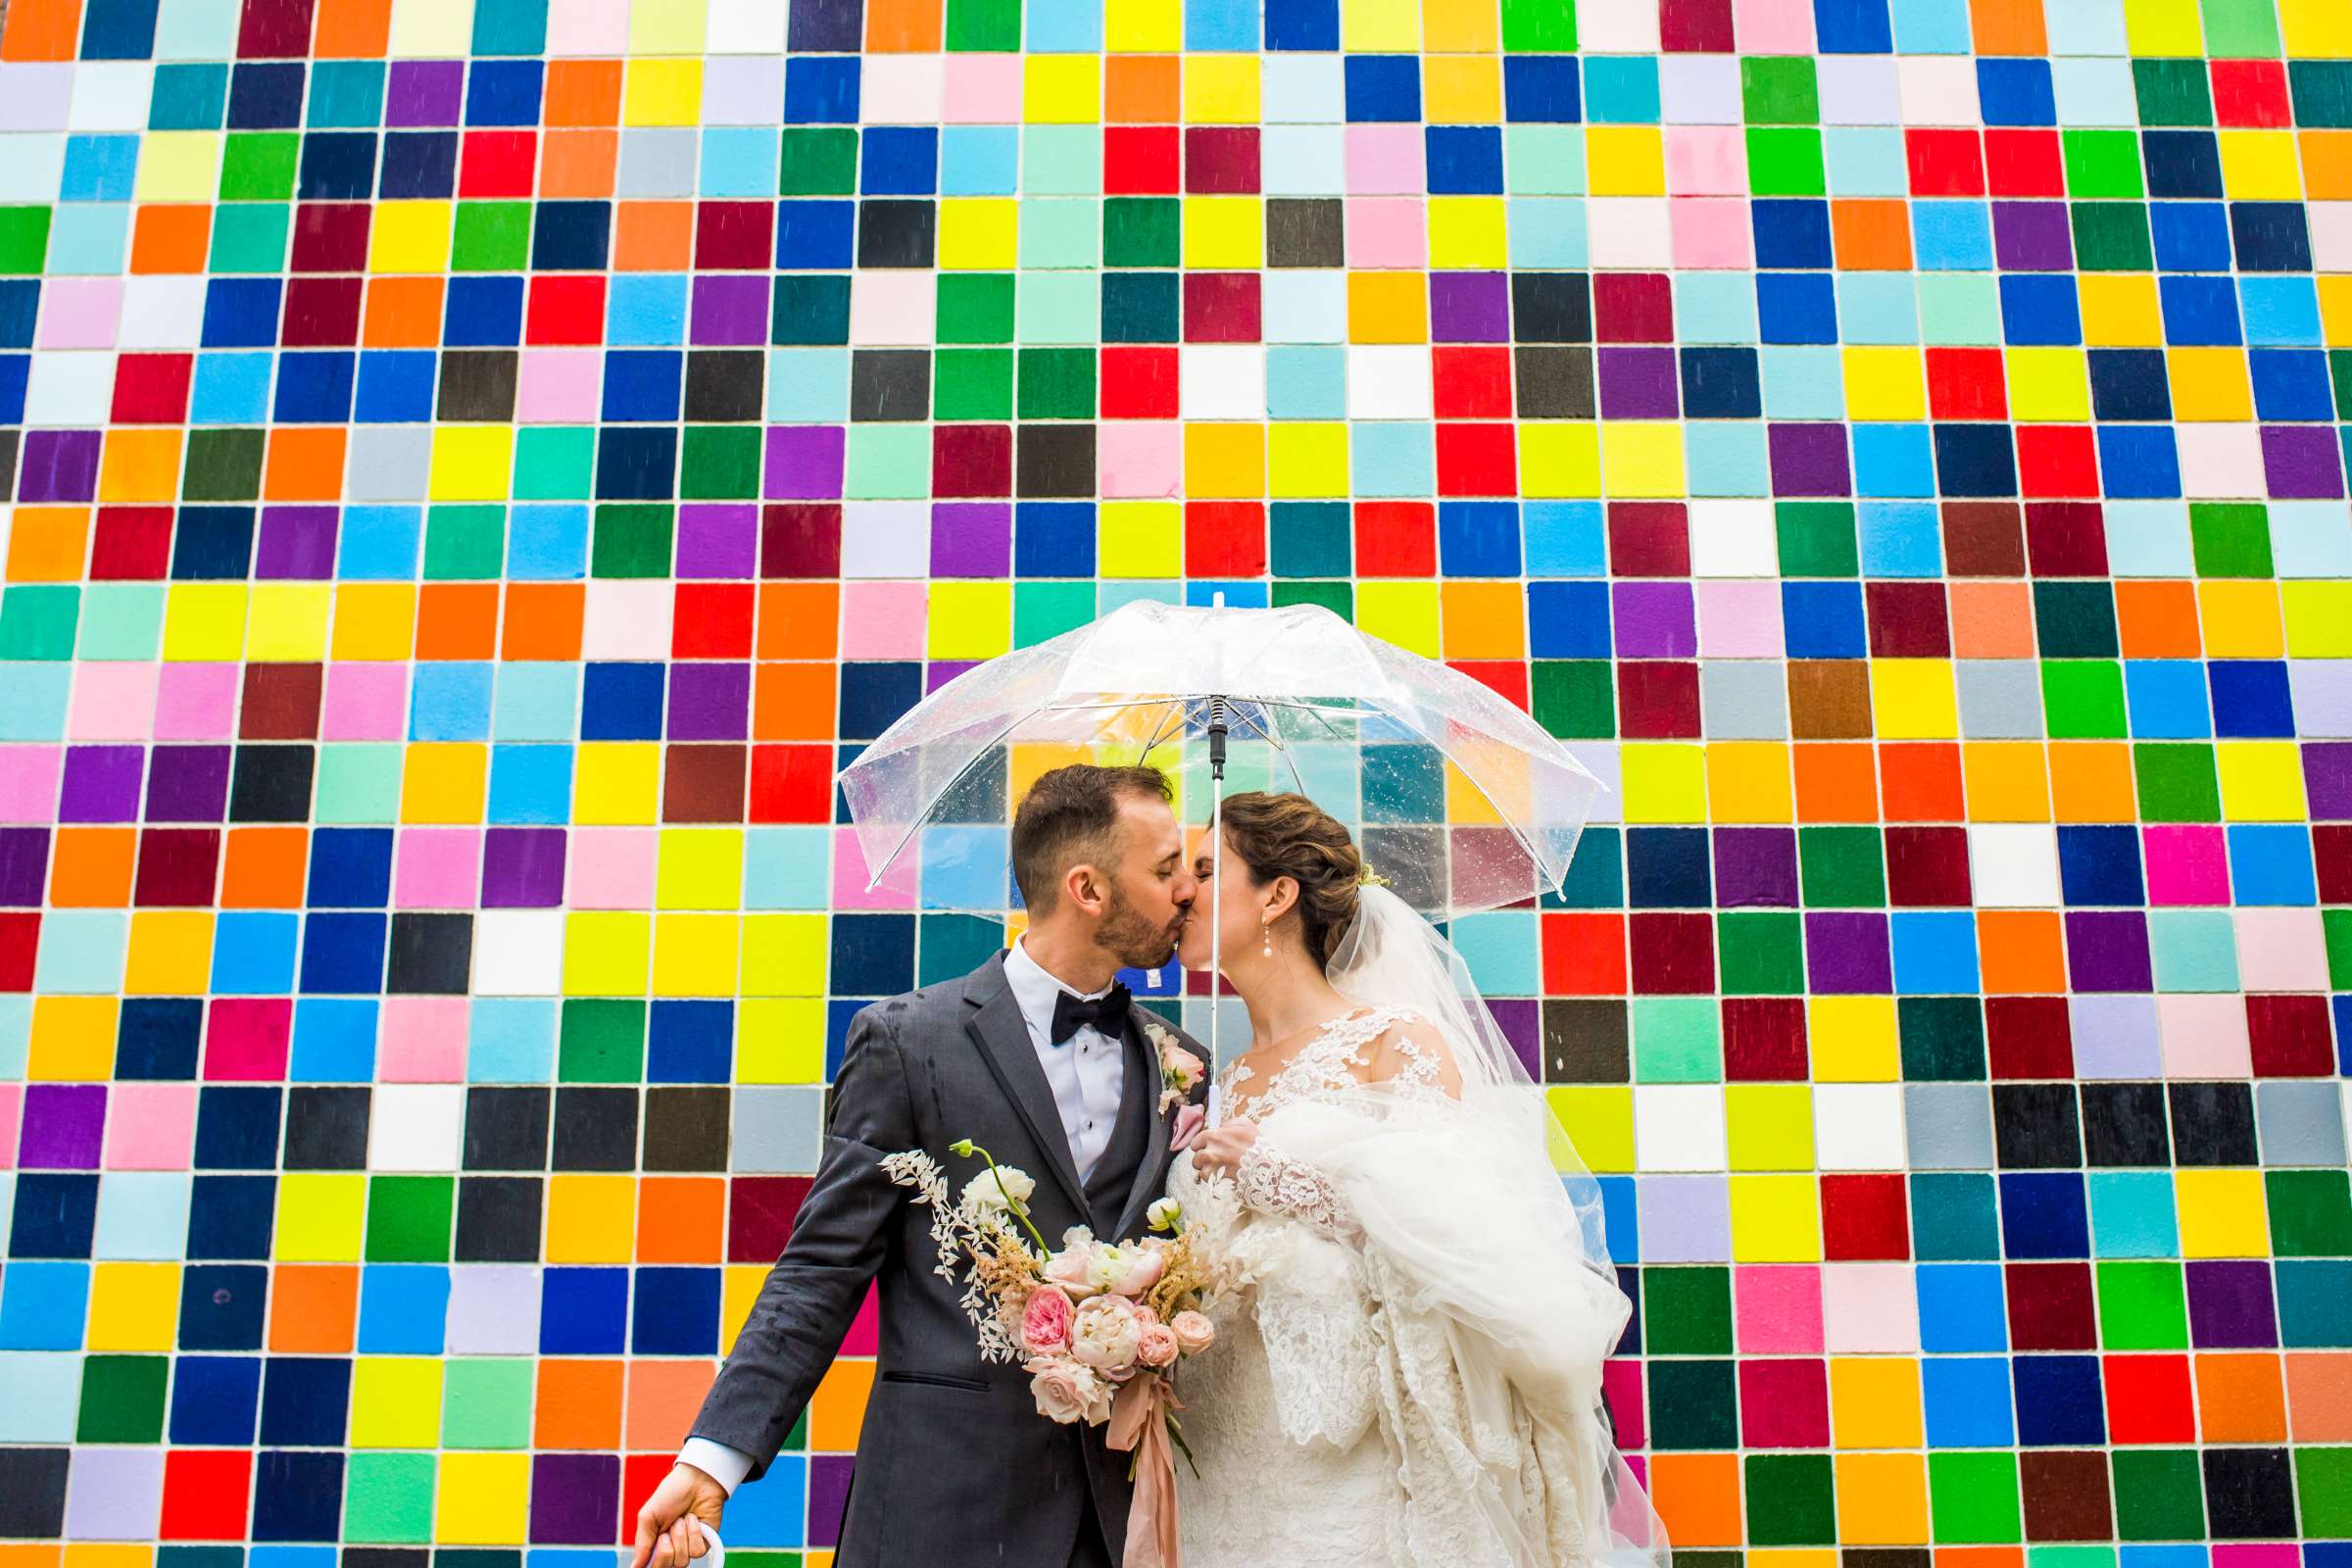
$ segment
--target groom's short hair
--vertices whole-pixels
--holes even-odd
[[[1049,912],[1057,898],[1060,881],[1070,866],[1087,861],[1105,865],[1114,849],[1121,802],[1134,796],[1169,803],[1173,793],[1167,778],[1153,767],[1072,764],[1047,771],[1033,783],[1016,808],[1009,838],[1013,877],[1032,917]]]

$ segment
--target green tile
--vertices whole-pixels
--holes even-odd
[[[2339,991],[2352,990],[2352,909],[2329,908],[2322,910],[2323,925],[2329,974],[2329,989]]]
[[[2300,1503],[2302,1534],[2307,1538],[2319,1539],[2352,1537],[2352,1447],[2298,1446],[2294,1451],[2295,1491]]]
[[[1721,991],[1727,996],[1794,996],[1803,994],[1805,981],[1800,914],[1792,910],[1724,911],[1717,916]]]
[[[646,1004],[641,1001],[591,999],[566,999],[561,1016],[558,1076],[563,1083],[636,1083],[642,1078],[646,1025]]]
[[[1573,52],[1579,47],[1575,0],[1502,0],[1500,38],[1505,51]]]
[[[166,1393],[171,1365],[170,1356],[92,1354],[83,1363],[75,1442],[85,1444],[154,1444],[163,1438]]]
[[[2260,503],[2191,503],[2189,516],[2196,573],[2202,577],[2273,577],[2275,570],[2266,507]]]
[[[1349,508],[1346,502],[1276,502],[1269,510],[1269,555],[1271,574],[1277,577],[1345,578],[1352,570],[1352,532]]]
[[[1315,604],[1331,611],[1342,618],[1353,622],[1353,583],[1346,581],[1278,580],[1271,584],[1270,603],[1275,609],[1297,604]]]
[[[2119,1447],[2111,1452],[2117,1536],[2124,1541],[2197,1541],[2205,1535],[2200,1467],[2194,1450]]]
[[[2205,52],[2212,60],[2277,58],[2280,52],[2280,37],[2272,0],[2201,0]]]
[[[445,1176],[376,1175],[369,1179],[366,1222],[366,1259],[371,1263],[447,1263],[450,1258],[455,1198],[455,1177]]]
[[[757,499],[760,492],[762,431],[758,425],[689,427],[684,432],[680,472],[680,495],[682,500]]]
[[[1013,584],[1013,643],[1016,648],[1030,647],[1083,625],[1096,617],[1096,584],[1091,580],[1023,580]]]
[[[1860,572],[1854,509],[1849,502],[1781,502],[1776,505],[1776,524],[1781,573],[1793,577],[1854,577]]]
[[[2264,1172],[2273,1252],[2281,1257],[2352,1257],[2352,1176],[2342,1169],[2275,1169]]]
[[[1647,1362],[1650,1446],[1655,1450],[1723,1450],[1739,1446],[1735,1364],[1731,1359],[1685,1360],[1652,1359]]]
[[[320,747],[313,816],[315,825],[381,825],[396,822],[401,791],[404,747],[399,744],[329,743]]]
[[[2120,652],[2118,626],[2112,588],[2104,581],[2034,581],[2033,588],[2038,653],[2043,660],[2115,659]]]
[[[1613,670],[1607,661],[1538,661],[1531,667],[1531,708],[1534,717],[1551,734],[1562,739],[1608,739],[1616,734]]]
[[[70,661],[74,656],[79,608],[80,588],[73,584],[19,584],[0,591],[0,661]]]
[[[1005,926],[1001,920],[976,914],[927,913],[919,916],[917,987],[965,976],[1005,946]]]
[[[1756,196],[1820,196],[1826,194],[1826,171],[1819,130],[1808,127],[1750,127],[1746,132],[1750,192]]]
[[[2144,196],[2138,138],[2133,131],[2123,129],[2069,129],[2060,132],[2068,194],[2079,202],[2093,198],[2139,198]]]
[[[1897,999],[1898,1043],[1904,1079],[1926,1082],[1980,1082],[1987,1079],[1987,1061],[1981,1006],[1976,997],[1909,997]]]
[[[2075,202],[2070,210],[2079,270],[2085,271],[2148,271],[2155,266],[2147,210],[2143,203],[2124,201]]]
[[[225,139],[219,191],[220,201],[285,201],[293,198],[300,154],[301,135],[291,132],[231,132]]]
[[[1980,1544],[2017,1543],[2022,1535],[2017,1456],[2006,1451],[1931,1451],[1929,1461],[1933,1538],[1937,1544]]]
[[[87,585],[87,613],[81,616],[77,658],[92,661],[153,660],[159,655],[166,590],[164,583],[100,583]]]
[[[0,273],[15,274],[39,273],[43,269],[51,220],[51,208],[43,206],[0,206]]]
[[[932,445],[929,427],[919,424],[853,424],[850,429],[846,455],[845,495],[849,500],[924,499],[929,495],[932,472]]]
[[[220,273],[265,273],[281,271],[287,260],[292,207],[283,203],[243,203],[215,208],[208,270]]]
[[[2096,1265],[2100,1346],[2105,1350],[2185,1349],[2189,1343],[2182,1269],[2180,1263],[2167,1261],[2103,1261]]]
[[[2330,377],[2338,419],[2352,418],[2352,349],[2330,349],[2328,355]]]
[[[1720,1015],[1713,997],[1649,996],[1633,998],[1631,1008],[1636,1079],[1644,1082],[1712,1083],[1722,1081],[1723,1071]]]
[[[1109,198],[1102,205],[1102,265],[1115,268],[1166,268],[1179,266],[1181,255],[1180,199],[1172,198]]]
[[[779,167],[779,195],[791,196],[849,195],[857,190],[858,147],[858,133],[853,127],[789,127],[782,131]]]
[[[1096,351],[1082,348],[1025,348],[1018,351],[1018,417],[1022,419],[1092,419],[1096,413]]]
[[[535,1363],[527,1357],[502,1358],[465,1356],[448,1358],[444,1373],[443,1445],[450,1448],[521,1448],[531,1446]]]
[[[2199,743],[2139,743],[2132,747],[2140,818],[2153,822],[2219,822],[2220,807],[2213,747]]]
[[[183,502],[252,502],[259,498],[266,433],[259,429],[199,429],[189,432],[182,485]]]
[[[1729,1268],[1651,1266],[1642,1272],[1644,1354],[1652,1357],[1686,1355],[1730,1355],[1734,1349],[1731,1279]],[[1652,1360],[1651,1369],[1663,1363]]]
[[[1747,56],[1740,60],[1744,120],[1751,125],[1809,125],[1819,123],[1820,110],[1814,61],[1810,56]]]
[[[2205,61],[2201,58],[2157,59],[2143,58],[2132,61],[2140,123],[2144,126],[2210,126],[2214,121]]]
[[[771,343],[777,346],[841,345],[848,341],[850,279],[846,274],[786,274],[775,277],[771,310]]]
[[[2044,660],[2040,667],[2043,700],[2049,734],[2053,740],[2104,738],[2121,739],[2129,735],[2120,662],[2109,660]]]
[[[527,269],[534,207],[527,201],[467,201],[459,203],[453,231],[452,271],[519,271]]]
[[[1831,1455],[1824,1453],[1788,1454],[1747,1454],[1743,1461],[1748,1543],[1755,1546],[1834,1545],[1838,1542]]]
[[[505,509],[499,506],[435,506],[427,512],[421,575],[429,581],[497,579],[502,573],[505,557]]]
[[[606,504],[596,508],[591,547],[590,575],[600,578],[663,578],[670,574],[675,509],[662,504]]]
[[[1021,0],[947,0],[944,45],[948,51],[1016,51],[1021,47]]]
[[[516,431],[514,494],[517,501],[583,500],[591,496],[595,450],[595,430],[589,427],[523,427]]]
[[[432,1541],[434,1490],[438,1457],[431,1453],[360,1451],[351,1452],[346,1475],[342,1541],[353,1544],[423,1544]]]
[[[2302,128],[2352,128],[2352,61],[2338,60],[2300,59],[2288,61],[2288,77],[2296,122]]]
[[[1013,341],[1015,314],[1015,282],[1011,273],[940,273],[937,282],[937,340],[943,344],[1000,344]]]
[[[940,420],[1006,420],[1012,416],[1013,352],[1007,348],[941,349],[935,356],[934,416]]]
[[[1875,826],[1800,827],[1798,837],[1800,883],[1806,906],[1832,907],[1883,906],[1887,901],[1881,833]]]

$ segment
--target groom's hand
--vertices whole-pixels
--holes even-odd
[[[632,1568],[686,1568],[691,1560],[702,1556],[709,1550],[702,1526],[718,1526],[728,1494],[716,1480],[691,1464],[679,1463],[668,1473],[638,1513]]]
[[[1249,1118],[1235,1118],[1200,1133],[1191,1146],[1196,1170],[1216,1170],[1237,1171],[1243,1157],[1258,1139],[1258,1128]]]

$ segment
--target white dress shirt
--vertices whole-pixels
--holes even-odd
[[[1004,960],[1005,976],[1047,1078],[1082,1182],[1090,1178],[1113,1136],[1124,1090],[1125,1045],[1090,1025],[1081,1026],[1067,1041],[1055,1046],[1051,1033],[1056,998],[1068,988],[1027,954],[1024,939],[1013,944]],[[731,1495],[751,1469],[752,1455],[708,1439],[688,1438],[679,1459],[706,1472]],[[1089,1002],[1109,994],[1106,987],[1078,997]]]

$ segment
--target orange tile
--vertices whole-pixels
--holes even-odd
[[[618,133],[605,129],[550,130],[542,140],[539,193],[544,198],[601,199],[611,197],[614,187]]]
[[[841,1357],[833,1361],[822,1378],[808,1407],[809,1446],[812,1451],[849,1452],[856,1449],[867,1402],[875,1381],[875,1364],[871,1359]]]
[[[943,43],[943,0],[869,0],[866,11],[865,48],[874,52],[936,52]]]
[[[1659,1453],[1651,1455],[1649,1482],[1653,1506],[1664,1523],[1668,1539],[1679,1548],[1738,1546],[1743,1542],[1740,1512],[1741,1484],[1736,1455],[1728,1453]]]
[[[2292,1351],[2284,1356],[2284,1372],[2295,1441],[2299,1444],[2352,1444],[2352,1351]]]
[[[563,60],[550,62],[545,84],[542,121],[544,126],[606,126],[617,123],[622,77],[622,61],[606,59],[602,60]]]
[[[1970,819],[1978,821],[2045,821],[2050,819],[2050,795],[2044,748],[2039,742],[1966,742],[1961,749]]]
[[[1976,53],[1987,56],[2040,56],[2049,52],[2041,0],[1969,0]]]
[[[2352,199],[2352,129],[2302,129],[2298,135],[2307,198],[2312,201]]]
[[[720,1177],[645,1177],[640,1181],[636,1254],[640,1263],[716,1263],[721,1261],[725,1183]]]
[[[761,660],[831,660],[837,652],[840,608],[838,584],[821,582],[763,582],[760,589],[755,656]]]
[[[2186,581],[2125,581],[2115,583],[2120,652],[2125,659],[2197,658],[2201,650],[2199,613],[2193,584]]]
[[[677,1448],[683,1442],[713,1380],[716,1366],[709,1360],[679,1360],[639,1358],[630,1363],[627,1391],[626,1421],[623,1445],[627,1449],[663,1451]]]
[[[1912,265],[1912,250],[1907,202],[1902,199],[1853,199],[1833,201],[1831,209],[1837,265],[1842,270],[1907,270]]]
[[[265,486],[266,499],[281,502],[333,502],[341,495],[348,430],[344,425],[325,426],[278,426],[270,432]]]
[[[99,501],[109,504],[170,503],[177,496],[182,436],[177,428],[117,427],[106,434],[99,483]]]
[[[136,830],[130,827],[60,827],[57,831],[50,871],[50,903],[63,907],[125,907],[129,903],[136,851]]]
[[[62,1548],[58,1544],[0,1544],[0,1568],[57,1568],[61,1560]]]
[[[7,548],[6,576],[12,582],[77,582],[82,578],[88,548],[90,514],[88,508],[31,506],[17,510]]]
[[[303,827],[246,826],[230,828],[226,841],[220,898],[220,906],[246,908],[299,908],[303,906],[309,832]]]
[[[754,704],[754,738],[758,740],[828,740],[834,735],[836,667],[832,662],[763,662],[757,665]]]
[[[2200,1441],[2211,1444],[2283,1443],[2287,1436],[2286,1396],[2281,1378],[2280,1358],[2276,1352],[2232,1353],[2201,1353],[2194,1358]]]
[[[270,1310],[269,1348],[275,1352],[348,1353],[353,1349],[359,1271],[355,1265],[280,1265],[274,1270]]]
[[[0,33],[0,62],[62,62],[74,60],[79,37],[81,17],[81,0],[17,0],[5,17],[5,31]]]
[[[371,279],[368,288],[364,342],[368,348],[437,347],[441,341],[444,279],[438,276],[398,276]]]
[[[508,585],[500,656],[509,661],[576,661],[580,656],[584,614],[584,585],[577,583],[514,583]]]
[[[2132,822],[2137,816],[2136,794],[2129,745],[2121,742],[2068,742],[2050,744],[2048,756],[2054,816],[2059,822]]]
[[[138,209],[131,247],[130,270],[137,275],[203,273],[208,262],[212,208],[205,205],[151,205]]]
[[[2027,582],[1984,579],[1959,579],[1948,582],[1946,592],[1955,659],[2025,659],[2036,656],[2031,588]]]
[[[1123,123],[1173,123],[1181,120],[1181,61],[1175,56],[1116,55],[1105,60],[1105,121]]]
[[[487,660],[493,656],[497,643],[500,586],[494,582],[440,582],[422,584],[418,594],[416,657],[421,660]]]
[[[1797,813],[1799,822],[1874,822],[1878,820],[1878,788],[1872,746],[1861,742],[1795,744],[1792,749]]]
[[[683,201],[639,201],[619,203],[612,266],[618,271],[682,271],[691,267],[694,235],[694,205]]]
[[[391,0],[318,0],[312,52],[318,58],[373,59],[387,55]]]
[[[620,1444],[624,1364],[618,1359],[580,1359],[547,1358],[540,1363],[534,1420],[534,1446],[543,1448],[573,1449],[613,1449]]]
[[[1955,822],[1965,820],[1965,803],[1958,747],[1944,742],[1883,744],[1879,757],[1884,819],[1889,822]]]
[[[1978,912],[1980,963],[1984,991],[1997,994],[2058,994],[2067,990],[2061,924],[2056,910],[1982,910]]]

